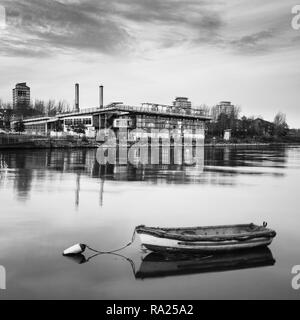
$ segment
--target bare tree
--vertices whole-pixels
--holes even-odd
[[[45,114],[46,107],[45,106],[45,102],[41,100],[35,100],[34,106],[34,110],[35,109],[37,113],[41,114]]]
[[[239,105],[235,105],[237,106],[234,106],[233,110],[234,114],[234,118],[237,119],[238,119],[242,110],[242,107]]]
[[[69,107],[69,106],[65,100],[60,100],[57,104],[55,108],[56,108],[56,113],[62,113],[68,111]]]
[[[286,121],[286,116],[284,113],[280,112],[278,112],[275,117],[274,120],[274,125],[275,135],[279,136],[283,136],[287,134],[289,128]]]
[[[0,98],[0,108],[3,109],[12,109],[12,107],[11,103],[7,102],[4,102],[3,99]]]
[[[274,124],[277,126],[281,126],[286,124],[286,115],[284,113],[280,112],[278,112],[275,117],[274,120]]]
[[[211,110],[211,108],[206,104],[202,104],[196,109],[203,111],[204,114],[210,114]]]
[[[4,109],[7,109],[12,110],[13,108],[11,103],[7,102],[5,103],[4,104]]]
[[[56,115],[55,100],[51,100],[50,98],[46,104],[46,115],[48,116],[52,116]]]

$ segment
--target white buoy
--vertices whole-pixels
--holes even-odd
[[[80,254],[84,252],[86,248],[86,245],[82,244],[77,244],[75,245],[74,245],[70,247],[65,250],[64,250],[63,254],[64,256],[75,255]]]

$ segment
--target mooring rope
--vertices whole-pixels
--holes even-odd
[[[135,239],[136,232],[136,228],[135,228],[130,242],[124,246],[123,246],[120,248],[115,250],[109,251],[100,251],[92,248],[87,245],[86,244],[86,248],[87,248],[92,251],[98,254],[110,254],[121,251],[122,250],[128,247],[133,244],[133,243]]]
[[[132,268],[134,275],[136,272],[136,270],[135,265],[133,260],[127,257],[120,254],[119,254],[112,252],[99,252],[95,254],[87,259],[86,258],[86,262],[88,262],[94,258],[98,256],[106,254],[110,255],[114,255],[115,256],[120,257],[129,262]],[[96,251],[94,250],[92,249],[92,251]]]

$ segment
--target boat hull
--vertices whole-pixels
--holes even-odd
[[[260,237],[247,240],[243,241],[229,240],[231,241],[218,241],[220,242],[212,241],[185,241],[173,239],[157,237],[152,235],[143,233],[139,233],[140,239],[143,246],[149,250],[159,252],[170,251],[191,252],[195,253],[208,252],[224,252],[257,248],[260,247],[265,247],[271,244],[273,239],[268,237],[264,238]]]

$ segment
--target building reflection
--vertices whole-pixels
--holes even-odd
[[[99,163],[96,149],[74,149],[34,150],[4,151],[0,152],[1,163],[6,165],[0,168],[0,189],[8,175],[3,173],[9,172],[18,199],[25,200],[29,198],[33,181],[41,182],[54,179],[54,173],[71,173],[75,175],[74,181],[75,193],[75,205],[79,206],[81,182],[82,177],[94,179],[98,179],[100,183],[99,192],[99,204],[103,205],[103,197],[106,181],[137,181],[154,184],[218,184],[234,186],[238,183],[236,177],[241,174],[250,175],[270,175],[281,178],[284,174],[282,170],[278,170],[286,167],[287,157],[286,147],[280,147],[264,149],[250,148],[202,148],[196,152],[196,163],[187,165],[182,161],[178,161],[183,153],[177,154],[172,149],[169,153],[159,152],[158,164],[148,164],[143,161],[141,154],[137,153],[134,158],[126,162],[117,155],[115,164]],[[148,159],[154,156],[149,149]],[[195,152],[191,148],[190,153]]]
[[[80,177],[81,177],[80,173],[77,173],[76,176],[76,183],[75,198],[75,204],[76,208],[78,208],[80,200]]]

